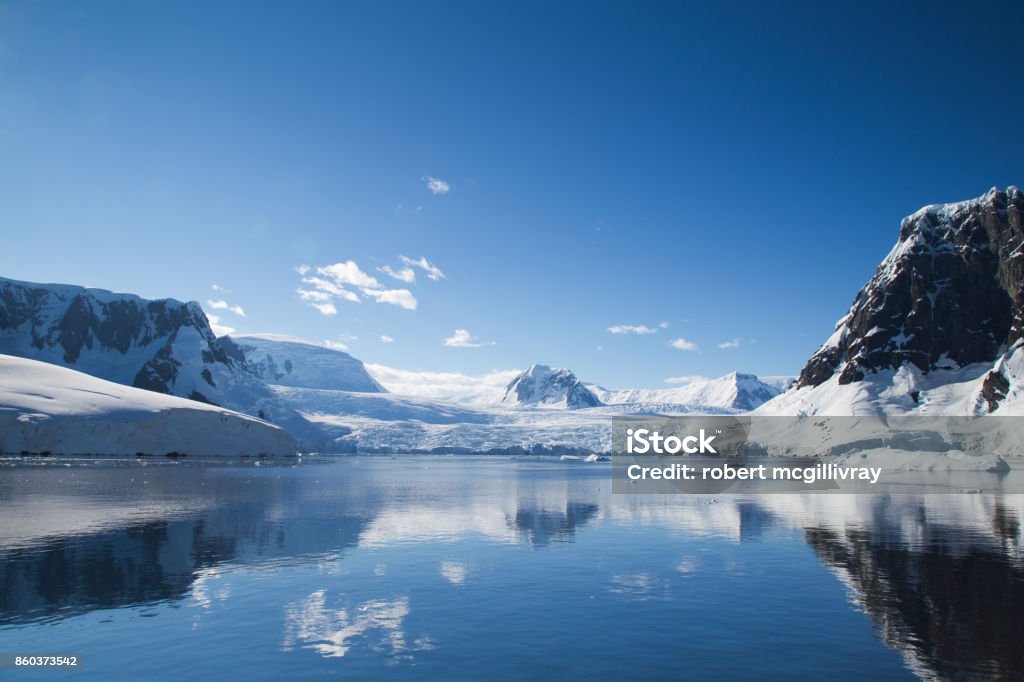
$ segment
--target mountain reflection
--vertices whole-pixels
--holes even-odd
[[[322,563],[343,571],[350,554],[412,545],[444,551],[430,556],[432,577],[450,589],[468,591],[492,564],[474,564],[447,545],[468,542],[492,546],[523,544],[542,551],[604,528],[664,528],[680,539],[711,536],[736,544],[798,532],[824,566],[837,576],[853,604],[866,612],[882,642],[899,652],[918,676],[937,679],[1024,678],[1024,621],[1024,564],[1021,518],[1024,497],[971,495],[900,496],[792,495],[729,497],[611,495],[606,469],[508,462],[418,460],[414,463],[350,458],[331,463],[283,467],[169,465],[151,466],[7,467],[0,480],[5,522],[0,529],[0,625],[65,618],[92,611],[191,599],[208,609],[231,600],[215,580],[232,565],[271,570]],[[324,585],[309,585],[285,610],[284,650],[311,648],[324,657],[343,658],[355,642],[366,642],[398,659],[432,648],[431,641],[404,637],[404,624],[418,612],[405,584],[382,577],[383,596],[355,596],[325,577]],[[672,577],[646,564],[611,577],[611,594],[633,598],[670,594]],[[699,560],[674,559],[676,575],[692,575]]]
[[[333,554],[355,547],[455,541],[478,535],[500,542],[527,542],[536,546],[571,540],[579,527],[597,517],[599,503],[579,500],[588,486],[562,478],[497,479],[466,486],[474,474],[466,469],[463,481],[446,481],[423,469],[397,487],[389,479],[389,465],[366,472],[355,459],[338,465],[283,467],[167,465],[77,466],[71,471],[55,467],[14,468],[17,478],[0,478],[0,497],[5,503],[7,523],[0,536],[0,624],[69,617],[90,611],[185,599],[209,570],[225,563],[274,564]],[[454,583],[459,573],[450,565],[444,576]]]
[[[221,563],[236,561],[256,564],[324,553],[354,546],[367,521],[364,511],[373,507],[373,499],[347,484],[323,490],[312,475],[273,470],[163,466],[140,470],[134,467],[86,468],[60,475],[75,482],[66,495],[52,495],[57,470],[40,468],[26,473],[21,486],[0,489],[7,509],[8,526],[0,548],[0,624],[47,618],[63,618],[90,611],[181,599],[189,595],[197,578]],[[356,515],[344,512],[350,506],[360,509]]]
[[[856,593],[856,600],[873,620],[882,639],[902,654],[910,667],[923,677],[943,679],[1024,679],[1024,623],[1019,616],[1024,605],[1024,577],[1019,554],[1009,554],[1001,543],[1009,538],[1001,532],[1019,526],[1014,522],[1006,526],[1006,510],[997,504],[992,526],[998,532],[991,537],[992,543],[974,542],[962,547],[950,542],[936,528],[927,528],[928,541],[911,549],[873,528],[851,528],[844,531],[818,527],[806,528],[806,540],[825,564],[837,571]],[[1018,536],[1014,532],[1011,543],[1016,547]]]
[[[38,616],[69,615],[83,611],[180,598],[189,591],[194,571],[216,560],[208,553],[201,561],[198,554],[190,551],[194,524],[171,524],[156,522],[88,536],[79,536],[48,541],[36,548],[20,550],[7,554],[0,565],[0,623]]]
[[[561,509],[517,508],[514,518],[514,526],[522,532],[531,544],[543,546],[551,542],[562,542],[571,541],[578,527],[585,525],[597,516],[599,509],[598,504],[579,502],[569,502]]]

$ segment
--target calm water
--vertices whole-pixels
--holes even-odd
[[[805,679],[1019,678],[1024,670],[1024,566],[1020,522],[1024,499],[974,495],[910,497],[781,495],[757,497],[612,496],[608,464],[467,457],[350,458],[280,464],[56,460],[38,464],[8,459],[0,468],[0,653],[74,653],[84,657],[80,671],[0,671],[4,679],[322,679],[636,678]]]

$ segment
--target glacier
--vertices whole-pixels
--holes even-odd
[[[397,453],[496,453],[582,455],[607,452],[611,450],[612,418],[622,415],[735,414],[742,412],[742,405],[758,404],[779,392],[751,375],[733,374],[678,389],[670,389],[664,397],[658,390],[634,389],[612,392],[581,382],[571,370],[536,364],[516,375],[509,383],[503,396],[495,395],[490,402],[480,401],[475,388],[467,389],[474,399],[464,403],[450,393],[447,383],[442,389],[445,398],[393,393],[371,393],[277,385],[271,387],[280,399],[328,433],[327,451]],[[603,404],[597,395],[614,395],[615,404]]]
[[[230,336],[244,354],[246,370],[251,374],[267,384],[292,387],[376,393],[386,392],[385,388],[368,373],[363,363],[346,352],[308,341],[278,334],[246,334]]]

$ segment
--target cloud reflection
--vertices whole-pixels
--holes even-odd
[[[282,649],[288,651],[300,646],[314,650],[322,656],[332,658],[345,656],[354,645],[362,644],[377,652],[394,657],[409,657],[411,651],[428,647],[428,640],[421,639],[408,646],[403,624],[410,611],[408,596],[393,600],[372,600],[364,602],[351,611],[345,608],[330,609],[327,605],[326,589],[312,592],[308,597],[287,605],[285,617],[285,632]]]
[[[442,563],[440,570],[442,576],[449,581],[452,585],[460,586],[465,583],[467,571],[465,565],[455,562],[446,561]]]

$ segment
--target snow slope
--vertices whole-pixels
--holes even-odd
[[[835,376],[815,387],[795,387],[754,411],[759,415],[820,415],[824,416],[909,415],[978,416],[989,414],[1001,416],[1024,416],[1024,343],[1020,342],[1000,355],[994,363],[983,362],[923,372],[912,364],[903,365],[898,370],[884,369],[868,374],[863,380],[844,384]],[[1006,379],[1006,390],[996,410],[990,411],[986,394],[986,384],[994,373]]]
[[[695,381],[682,386],[666,389],[636,389],[610,390],[594,385],[588,385],[603,404],[616,406],[630,406],[635,410],[666,414],[699,412],[750,411],[778,395],[779,389],[762,381],[754,375],[734,372],[715,379]]]
[[[267,384],[305,388],[379,393],[387,391],[367,371],[362,362],[345,352],[312,342],[274,334],[231,335],[244,354],[248,371]]]
[[[294,454],[297,449],[296,440],[282,429],[252,417],[207,404],[105,381],[77,371],[38,361],[0,354],[0,453],[31,453],[132,455],[137,453],[160,454],[175,452],[193,455]]]

